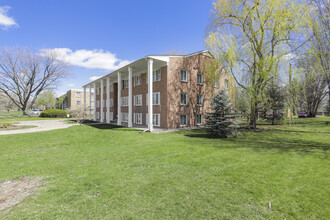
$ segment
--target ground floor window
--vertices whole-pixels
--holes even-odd
[[[201,125],[202,123],[202,118],[203,120],[202,114],[197,114],[196,119],[197,121],[197,125]]]
[[[99,119],[100,117],[100,112],[96,112],[96,118]]]
[[[122,121],[124,122],[128,122],[128,113],[122,113]]]
[[[109,106],[112,107],[113,107],[113,99],[109,99]]]
[[[109,115],[110,120],[114,120],[113,117],[113,112],[110,112],[110,117]]]
[[[187,126],[188,122],[188,115],[184,114],[182,115],[180,115],[180,125],[183,126]]]
[[[152,121],[153,119],[153,124],[154,126],[158,126],[159,128],[160,124],[160,114],[153,114]],[[149,122],[149,118],[147,113],[146,115],[146,119],[147,125]]]
[[[134,123],[137,124],[142,124],[142,113],[134,113]]]

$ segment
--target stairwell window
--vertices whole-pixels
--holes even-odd
[[[198,72],[197,75],[197,84],[199,85],[203,85],[203,74]]]
[[[160,69],[156,69],[158,70],[153,71],[153,82],[158,81],[160,81],[161,77],[161,74]]]
[[[203,104],[203,95],[197,95],[197,104],[198,106],[202,106]]]
[[[180,75],[180,81],[185,82],[189,81],[188,80],[188,71],[186,70],[181,70]]]
[[[134,98],[134,105],[137,106],[142,106],[142,95],[135,95]]]
[[[128,101],[128,97],[122,97],[122,106],[128,106],[129,102]]]
[[[187,105],[188,103],[188,94],[186,93],[181,93],[180,98],[180,104],[183,105]]]
[[[202,118],[203,120],[202,114],[197,114],[196,117],[196,121],[197,125],[202,125]]]
[[[128,88],[129,84],[128,79],[126,80],[122,80],[122,89],[124,89]]]

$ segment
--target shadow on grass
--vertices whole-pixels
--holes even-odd
[[[85,125],[95,128],[104,130],[104,129],[109,130],[113,130],[128,131],[133,131],[138,132],[142,131],[134,128],[129,128],[115,125],[111,124],[103,124],[99,123],[97,124],[85,124]]]
[[[205,142],[205,146],[210,146],[218,148],[249,148],[253,149],[257,151],[265,151],[276,150],[283,153],[288,152],[294,152],[302,154],[311,154],[316,155],[324,159],[329,159],[330,143],[310,140],[299,139],[299,136],[293,137],[284,130],[266,130],[242,132],[240,136],[236,138],[226,138],[222,139],[214,138],[207,133],[205,129],[198,129],[182,132],[183,135],[188,137],[195,138],[208,139],[210,142]],[[276,135],[271,132],[276,132]],[[298,130],[296,133],[300,133]]]

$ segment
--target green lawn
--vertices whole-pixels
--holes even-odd
[[[296,125],[272,126],[263,125],[257,132],[243,131],[241,136],[235,139],[211,139],[202,131],[194,130],[160,134],[142,133],[133,129],[112,127],[108,125],[93,126],[74,126],[66,129],[27,134],[0,136],[0,181],[24,177],[41,177],[46,185],[38,189],[37,193],[13,208],[0,213],[0,218],[21,219],[177,219],[328,219],[330,215],[330,162],[329,158],[330,138],[330,126],[324,123],[330,119],[325,117],[314,119],[296,119]]]
[[[14,117],[10,116],[5,116],[7,117],[0,117],[0,123],[13,123],[21,121],[25,121],[38,120],[60,120],[60,118],[45,118],[37,116],[18,116]]]

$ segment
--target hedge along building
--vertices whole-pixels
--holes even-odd
[[[95,104],[94,112],[90,112],[90,120],[92,120],[120,125],[125,125],[129,127],[138,126],[148,126],[148,130],[152,131],[154,127],[164,128],[169,129],[182,127],[186,126],[191,127],[202,125],[204,120],[204,115],[210,110],[211,98],[216,91],[220,88],[228,88],[229,78],[228,74],[221,74],[220,80],[215,80],[214,85],[210,86],[206,82],[207,71],[205,71],[205,64],[213,58],[209,51],[202,51],[196,53],[185,55],[152,55],[144,57],[83,86],[85,95],[87,89],[93,92],[94,98],[90,97],[89,100],[96,100]],[[83,102],[87,105],[86,98]]]

